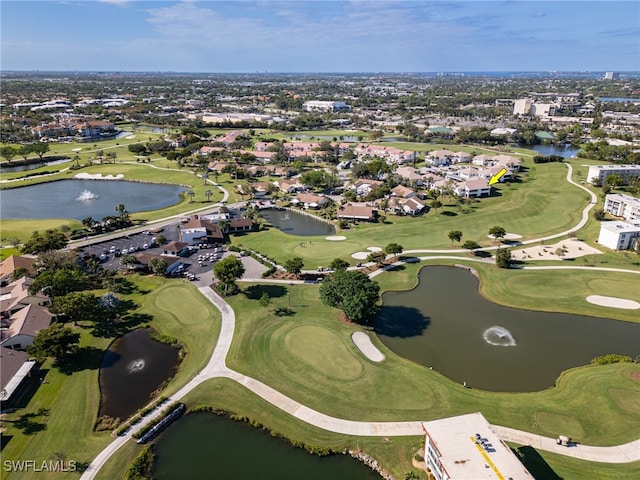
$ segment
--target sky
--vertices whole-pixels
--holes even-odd
[[[465,1],[345,0],[322,1],[308,0],[281,1],[275,0],[181,0],[144,1],[140,0],[1,0],[0,5],[0,70],[72,71],[253,72],[463,72],[486,71],[640,71],[640,4],[637,0],[621,1],[469,0]]]

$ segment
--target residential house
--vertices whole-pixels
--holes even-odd
[[[274,182],[278,189],[284,193],[295,193],[303,191],[306,189],[306,186],[298,181],[298,179],[293,179],[291,180],[279,180]]]
[[[390,194],[393,196],[400,198],[411,198],[416,196],[416,192],[412,189],[408,187],[402,185],[398,185],[392,189]]]
[[[349,189],[355,191],[357,196],[366,196],[376,189],[383,185],[384,182],[376,180],[368,179],[359,179],[349,186]]]
[[[8,328],[2,329],[0,337],[0,344],[4,347],[19,350],[24,350],[32,344],[38,332],[49,327],[55,316],[49,312],[47,308],[37,305],[32,304],[15,312],[8,320]]]
[[[29,356],[26,352],[19,351],[4,347],[0,347],[0,399],[5,407],[19,389],[24,380],[29,376],[36,363],[35,361],[29,360]]]
[[[415,168],[408,166],[406,167],[398,167],[394,173],[404,179],[417,186],[422,186],[424,182],[423,177]]]
[[[299,193],[295,198],[291,199],[290,203],[295,206],[302,206],[307,209],[311,208],[314,209],[319,208],[329,202],[328,198],[323,195],[310,194],[304,193]]]
[[[484,178],[474,178],[469,180],[455,184],[453,187],[453,191],[457,196],[466,198],[475,197],[489,196],[491,192],[491,188],[488,184],[488,181]]]
[[[409,215],[414,216],[419,214],[426,209],[426,204],[421,200],[415,196],[407,197],[399,197],[393,196],[389,198],[387,209],[397,214]]]
[[[0,287],[5,286],[12,281],[13,272],[18,269],[25,269],[28,275],[33,276],[35,272],[33,265],[35,260],[34,256],[15,255],[11,255],[1,262],[0,263]]]
[[[19,310],[29,305],[49,306],[51,302],[50,298],[40,293],[32,294],[29,292],[29,288],[33,283],[33,279],[29,277],[23,277],[15,281],[0,289],[0,314],[4,317],[9,317]]]
[[[339,207],[337,213],[337,219],[346,219],[359,220],[372,221],[376,219],[377,215],[377,211],[374,206],[363,204],[354,204],[348,203]]]

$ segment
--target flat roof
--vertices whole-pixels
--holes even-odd
[[[428,437],[435,446],[440,455],[441,464],[452,479],[462,479],[533,480],[534,478],[511,450],[503,443],[480,412],[422,423]]]
[[[640,221],[607,221],[601,222],[601,228],[612,231],[618,232],[631,233],[640,231]]]

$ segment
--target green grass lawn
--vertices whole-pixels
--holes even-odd
[[[338,322],[336,312],[321,305],[318,299],[317,286],[296,285],[292,286],[249,286],[251,297],[260,298],[261,292],[267,291],[274,300],[272,308],[287,305],[286,289],[290,292],[293,317],[279,317],[258,306],[258,301],[239,295],[230,299],[238,320],[236,334],[228,360],[230,367],[259,379],[310,407],[336,417],[358,420],[427,420],[481,410],[491,422],[545,434],[535,415],[540,412],[575,418],[584,433],[575,437],[585,443],[608,444],[632,440],[635,432],[640,431],[640,417],[621,407],[603,394],[616,384],[640,394],[640,384],[630,378],[631,372],[640,370],[636,364],[601,368],[587,367],[566,372],[558,381],[558,387],[535,393],[515,394],[495,393],[465,389],[437,373],[403,359],[388,350],[374,337],[374,342],[388,357],[381,365],[367,361],[351,342],[350,334],[359,327]],[[300,329],[314,332],[314,336],[305,334]],[[620,372],[621,377],[611,375],[612,371]],[[336,359],[329,360],[335,351]]]
[[[46,372],[46,383],[36,386],[28,403],[19,404],[17,410],[7,416],[6,431],[3,435],[5,445],[2,451],[3,460],[28,459],[47,460],[56,452],[64,452],[68,459],[80,462],[88,462],[111,441],[110,432],[94,432],[93,427],[97,417],[100,399],[98,376],[102,352],[113,341],[112,337],[92,337],[89,329],[79,328],[82,332],[82,345],[92,348],[91,362],[83,363],[79,370],[69,375],[63,374],[48,361],[43,367]],[[197,290],[192,284],[152,277],[130,276],[137,288],[134,293],[125,297],[141,307],[130,314],[149,323],[157,331],[177,338],[184,347],[184,357],[177,373],[160,395],[167,395],[176,391],[193,377],[208,361],[216,341],[220,326],[220,314]],[[43,473],[38,478],[77,478],[77,474]],[[15,472],[6,478],[28,478]],[[45,408],[46,415],[38,413]],[[124,322],[132,317],[124,317]]]
[[[499,196],[483,199],[472,204],[470,213],[463,213],[454,206],[447,207],[440,213],[431,212],[419,217],[404,217],[388,216],[386,223],[361,223],[353,228],[338,233],[347,237],[347,241],[337,242],[328,241],[321,237],[304,237],[302,241],[311,241],[311,244],[301,242],[301,237],[284,234],[274,228],[247,236],[235,236],[232,241],[276,258],[281,263],[293,256],[304,258],[305,268],[315,268],[319,265],[327,265],[333,258],[340,257],[355,263],[351,256],[354,252],[366,250],[369,245],[383,247],[392,241],[401,244],[405,250],[416,249],[448,249],[452,247],[447,235],[450,230],[459,230],[463,232],[463,240],[474,240],[484,246],[494,245],[493,241],[487,238],[488,229],[498,224],[510,232],[522,235],[524,240],[563,231],[575,225],[580,218],[582,209],[587,203],[586,193],[566,183],[566,166],[559,164],[546,164],[530,168],[528,181],[510,186],[505,185],[499,186]],[[563,201],[556,201],[560,194]],[[460,248],[457,244],[452,248]]]

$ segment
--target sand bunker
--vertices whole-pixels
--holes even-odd
[[[339,241],[346,240],[346,237],[344,236],[339,235],[335,235],[333,236],[329,236],[325,237],[325,240],[332,241]]]
[[[352,258],[360,260],[364,260],[369,256],[370,252],[356,252],[351,255]]]
[[[373,344],[369,336],[364,332],[354,332],[351,337],[354,343],[359,350],[370,360],[376,362],[382,362],[385,358],[384,354]]]
[[[589,295],[586,299],[589,303],[601,306],[623,309],[633,310],[640,308],[640,303],[636,301],[614,297],[605,296],[597,295]]]
[[[516,240],[522,238],[522,236],[518,234],[512,233],[506,233],[504,237],[502,237],[502,239],[507,240]],[[492,235],[487,235],[487,237],[491,239],[495,239],[496,238]]]
[[[124,138],[130,140],[137,138],[135,136],[135,135],[130,135],[126,137]]]
[[[79,173],[74,176],[74,178],[80,179],[103,180],[118,180],[124,178],[123,174],[112,175],[108,175],[104,176],[100,174]]]
[[[528,261],[539,260],[557,260],[570,259],[593,254],[601,254],[602,252],[577,239],[564,240],[552,245],[544,245],[530,246],[520,249],[512,251],[512,258],[516,260]]]
[[[366,248],[371,252],[381,252],[383,249],[381,247],[371,246]]]

